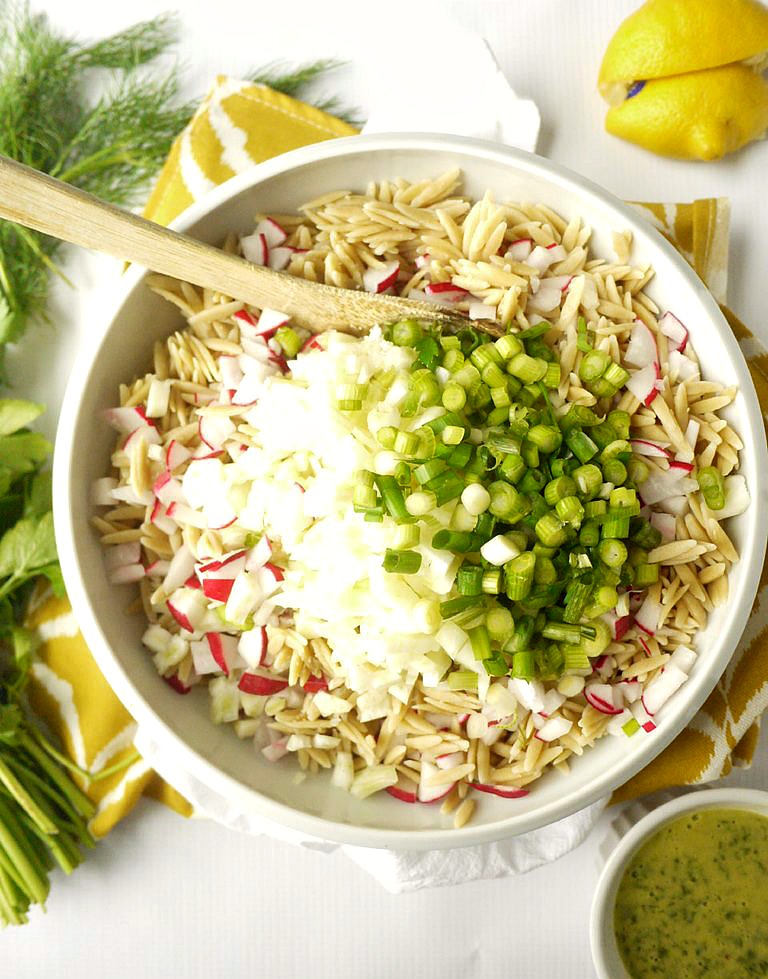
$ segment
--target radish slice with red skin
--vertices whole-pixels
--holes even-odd
[[[639,642],[643,648],[645,652],[646,656],[650,657],[652,654],[651,650],[648,644],[644,638],[641,635],[637,637]]]
[[[186,499],[182,487],[181,483],[166,470],[158,476],[152,488],[154,495],[162,503],[166,505],[173,503],[185,503]]]
[[[423,300],[440,305],[448,305],[460,302],[464,300],[470,295],[468,291],[450,282],[441,282],[437,283],[431,283],[425,286]]]
[[[460,751],[456,751],[440,755],[435,758],[436,767],[442,770],[449,770],[464,764],[466,756],[464,752]]]
[[[171,560],[169,570],[162,585],[167,595],[176,591],[194,572],[195,558],[188,546],[184,543],[175,553]]]
[[[630,708],[632,714],[645,732],[649,733],[656,729],[656,724],[643,706],[642,699],[639,699],[631,703]]]
[[[505,253],[505,257],[514,261],[523,262],[527,264],[527,260],[531,253],[533,246],[532,238],[522,238],[512,242]]]
[[[262,267],[267,265],[269,257],[269,246],[266,236],[258,232],[240,239],[240,245],[241,249],[246,260],[254,264]]]
[[[661,612],[661,607],[660,603],[647,596],[640,607],[635,614],[635,622],[636,626],[649,636],[653,636],[658,629]]]
[[[177,674],[171,674],[173,675],[163,677],[164,681],[177,693],[182,695],[187,694],[191,691],[191,687],[184,684],[180,679]]]
[[[676,518],[671,514],[658,511],[653,511],[650,516],[650,524],[661,533],[663,541],[670,541],[675,539],[676,535]]]
[[[217,578],[227,578],[234,579],[246,566],[246,556],[247,552],[244,550],[239,550],[231,553],[220,560],[215,560],[202,565],[197,570],[198,575],[202,577]]]
[[[268,267],[277,271],[282,271],[288,266],[293,255],[293,249],[286,247],[278,246],[270,249],[268,259]]]
[[[272,555],[273,548],[269,538],[265,535],[262,536],[251,549],[247,552],[246,561],[246,570],[251,571],[256,571],[263,567],[269,562]]]
[[[670,375],[675,376],[679,381],[692,380],[696,380],[700,378],[700,369],[697,363],[688,355],[675,350],[669,351],[668,362]]]
[[[697,657],[696,652],[688,647],[681,645],[675,649],[670,658],[667,665],[674,665],[688,675],[695,664]]]
[[[170,562],[166,560],[158,559],[146,566],[145,575],[148,577],[165,577],[170,566]]]
[[[415,267],[418,269],[422,269],[426,267],[430,264],[431,259],[428,253],[423,253],[425,254],[417,255],[414,261]]]
[[[304,684],[303,689],[309,693],[315,693],[319,691],[328,691],[328,682],[324,677],[310,676]]]
[[[615,696],[617,692],[614,687],[608,684],[594,683],[588,683],[584,689],[584,696],[588,703],[601,713],[614,715],[621,713],[622,708],[616,706]]]
[[[167,508],[156,497],[150,516],[150,522],[156,526],[165,534],[170,535],[177,529],[178,525],[168,514]]]
[[[285,313],[269,308],[265,308],[261,313],[255,331],[258,336],[270,337],[282,326],[286,325],[289,321],[290,317]]]
[[[548,719],[543,726],[536,731],[534,736],[541,741],[548,742],[556,740],[569,732],[574,723],[565,717],[555,716]]]
[[[118,480],[112,477],[104,477],[95,480],[92,486],[91,499],[92,503],[97,506],[113,506],[114,500],[112,493],[118,486]]]
[[[165,463],[167,471],[171,471],[179,467],[191,458],[192,454],[187,448],[176,440],[172,439],[169,443],[165,455]]]
[[[618,685],[621,690],[625,704],[631,705],[640,700],[642,693],[642,686],[638,681],[636,677],[630,680],[621,680]]]
[[[660,369],[658,363],[651,363],[638,370],[630,371],[630,376],[626,383],[627,388],[644,406],[649,407],[658,395],[657,383],[660,378]]]
[[[468,783],[474,790],[490,794],[509,799],[521,798],[528,795],[530,790],[522,788],[507,788],[500,785],[494,785],[475,782]]]
[[[124,566],[140,563],[141,553],[141,545],[139,541],[133,541],[124,543],[113,545],[104,551],[104,562],[107,569],[111,570]]]
[[[670,469],[681,470],[685,475],[689,474],[693,471],[694,467],[692,463],[683,460],[673,459],[670,463]]]
[[[630,445],[634,454],[641,456],[660,457],[668,459],[672,459],[672,454],[669,449],[658,443],[643,439],[630,439]]]
[[[241,676],[238,682],[238,688],[245,693],[263,696],[271,696],[283,690],[288,687],[288,681],[284,679],[267,677],[259,674],[244,672]]]
[[[673,314],[667,310],[659,320],[659,329],[671,342],[669,348],[680,352],[684,351],[689,338],[689,331],[679,319]]]
[[[213,658],[220,670],[229,676],[237,661],[237,638],[217,632],[206,632],[205,638]]]
[[[393,261],[379,268],[369,268],[363,274],[363,286],[365,290],[370,293],[379,294],[383,293],[395,285],[400,271],[400,267],[399,262]]]
[[[204,676],[219,672],[221,668],[214,658],[209,643],[205,640],[193,641],[189,644],[195,671],[199,676]]]
[[[559,693],[554,687],[545,693],[543,699],[543,706],[540,712],[546,716],[554,713],[565,702],[566,698],[563,694]]]
[[[265,664],[268,646],[268,638],[265,626],[255,626],[241,634],[238,646],[238,653],[251,669],[257,669]]]
[[[284,737],[261,749],[263,755],[268,761],[273,763],[278,761],[288,754],[287,743],[288,739]]]
[[[448,795],[454,788],[455,782],[445,783],[434,786],[430,786],[425,784],[427,780],[437,775],[440,770],[430,762],[422,758],[421,765],[421,772],[417,795],[418,801],[422,803],[433,803],[438,801]]]
[[[235,434],[236,427],[230,418],[222,415],[205,415],[200,417],[198,425],[200,438],[212,450],[221,450],[225,442]]]
[[[324,348],[318,336],[313,335],[306,340],[303,345],[300,352],[305,353],[315,350],[323,350]]]
[[[525,264],[540,271],[544,271],[552,265],[566,257],[565,250],[558,251],[557,248],[551,248],[538,245],[533,248],[525,259]]]
[[[208,599],[224,603],[228,601],[234,583],[234,579],[205,579],[202,583],[202,590],[204,594]]]
[[[658,365],[659,359],[655,337],[649,328],[640,320],[636,320],[630,334],[630,340],[623,359],[626,364],[639,368],[644,368],[652,364]]]
[[[282,245],[288,238],[287,232],[277,221],[270,217],[268,217],[258,222],[255,233],[263,235],[269,248],[271,248]]]
[[[120,433],[131,434],[137,429],[145,425],[155,427],[153,422],[147,416],[145,410],[141,405],[107,409],[104,413],[105,420]]]
[[[222,383],[225,389],[230,390],[236,390],[243,377],[243,372],[239,363],[239,358],[235,356],[219,356],[218,363]]]
[[[207,603],[201,592],[192,588],[182,587],[174,592],[166,603],[169,612],[183,629],[189,632],[195,632],[203,623],[207,609]]]
[[[114,585],[132,584],[141,580],[145,575],[145,570],[142,564],[130,564],[116,567],[109,571],[107,576],[110,583]]]
[[[417,788],[415,784],[399,775],[398,782],[393,785],[386,787],[385,791],[399,801],[412,804],[417,802]]]
[[[669,661],[662,670],[652,679],[643,692],[642,699],[643,706],[649,715],[654,716],[666,702],[680,687],[687,679],[687,674]]]

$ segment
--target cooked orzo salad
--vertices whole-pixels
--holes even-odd
[[[120,388],[120,405],[106,413],[118,434],[110,474],[97,481],[93,493],[111,581],[140,587],[134,608],[149,620],[143,640],[162,676],[180,693],[207,684],[214,722],[228,722],[273,763],[292,755],[305,773],[329,768],[333,783],[361,798],[384,789],[401,802],[441,802],[458,827],[471,817],[477,791],[515,799],[549,768],[567,772],[570,760],[603,736],[644,737],[696,663],[696,634],[728,593],[727,571],[738,555],[721,521],[744,510],[750,497],[738,470],[741,441],[720,414],[737,392],[701,375],[687,326],[643,293],[653,271],[631,265],[629,236],[615,235],[615,259],[589,254],[590,229],[542,206],[467,200],[459,194],[458,171],[431,181],[373,183],[364,195],[338,191],[308,204],[296,215],[259,216],[255,234],[226,243],[253,261],[338,286],[419,296],[468,313],[467,329],[444,336],[429,322],[402,321],[358,339],[337,332],[311,338],[275,310],[258,310],[183,282],[153,277],[152,286],[181,309],[188,325],[155,347],[152,372]],[[507,331],[496,340],[476,327],[490,319]]]

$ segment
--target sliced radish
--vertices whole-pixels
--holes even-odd
[[[213,450],[222,450],[224,443],[236,432],[236,427],[229,417],[222,415],[205,415],[200,417],[198,424],[200,439]]]
[[[385,791],[399,801],[412,804],[417,802],[417,793],[415,784],[400,777],[395,785],[387,786]],[[413,785],[413,789],[406,788]]]
[[[567,255],[564,248],[558,245],[547,247],[536,245],[525,259],[525,264],[540,271],[546,271],[551,265],[563,260]]]
[[[658,511],[653,511],[650,516],[650,522],[652,526],[660,532],[664,541],[670,541],[675,539],[676,535],[676,520],[674,515]]]
[[[636,320],[630,334],[630,340],[623,359],[625,363],[638,368],[644,368],[650,365],[659,363],[658,353],[655,338],[652,332],[642,321]]]
[[[636,626],[649,636],[653,636],[658,629],[661,612],[661,603],[647,596],[640,607],[635,614],[635,622]]]
[[[547,313],[552,311],[560,305],[562,298],[563,286],[559,280],[562,277],[552,278],[541,280],[538,287],[528,300],[527,309],[542,313]],[[563,277],[569,281],[570,277]]]
[[[108,572],[108,579],[111,584],[118,585],[134,583],[142,579],[145,575],[145,570],[142,564],[129,564],[116,567]]]
[[[202,577],[229,579],[234,579],[246,566],[246,550],[237,550],[223,557],[219,560],[215,560],[201,565],[197,570],[198,574]]]
[[[584,696],[588,703],[595,709],[602,713],[606,714],[615,715],[621,713],[623,708],[616,706],[616,691],[614,687],[608,684],[594,683],[588,683],[584,689]]]
[[[158,476],[152,488],[155,496],[159,501],[167,506],[173,503],[186,503],[186,498],[183,491],[181,483],[166,470]]]
[[[660,673],[655,676],[646,687],[642,696],[642,704],[649,715],[654,716],[672,695],[680,688],[687,678],[687,674],[669,661]]]
[[[315,350],[324,350],[320,337],[316,335],[311,335],[304,343],[300,352],[305,353]]]
[[[627,389],[646,407],[650,406],[657,396],[659,389],[658,385],[661,378],[659,364],[655,362],[649,364],[638,370],[630,371],[630,376],[626,383]]]
[[[206,578],[201,585],[203,593],[209,600],[225,603],[228,601],[235,581],[231,579],[216,579]]]
[[[495,320],[496,316],[496,308],[481,301],[473,301],[468,304],[468,315],[470,320]]]
[[[556,740],[569,732],[573,726],[573,722],[565,717],[557,716],[548,719],[535,733],[535,737],[544,742],[548,742]]]
[[[245,631],[241,634],[238,646],[238,653],[251,669],[256,669],[264,665],[268,646],[268,638],[265,626],[259,626]]]
[[[627,732],[624,731],[624,727],[628,722],[632,720],[633,716],[629,708],[624,708],[619,714],[611,718],[606,727],[607,733],[615,737],[622,736],[626,736]]]
[[[172,382],[170,379],[162,380],[154,376],[149,387],[147,396],[146,413],[148,417],[155,418],[164,416],[168,410]]]
[[[691,417],[685,431],[685,438],[690,447],[695,450],[699,435],[701,424],[698,419]]]
[[[182,464],[190,459],[192,454],[188,448],[173,438],[168,444],[165,454],[165,465],[169,473],[175,469],[179,468]]]
[[[445,305],[455,303],[462,301],[469,295],[468,291],[450,282],[440,282],[436,283],[430,283],[425,286],[423,298],[427,301],[441,305]]]
[[[269,246],[265,235],[257,232],[254,234],[241,238],[240,243],[241,249],[246,260],[258,266],[266,266],[269,259]]]
[[[272,595],[279,589],[280,584],[284,579],[283,570],[269,561],[264,566],[257,571],[256,575],[263,594],[266,598]]]
[[[256,334],[260,336],[270,337],[282,326],[286,325],[289,321],[290,317],[286,314],[282,312],[268,308],[262,310],[256,329]]]
[[[675,470],[679,470],[687,475],[693,472],[694,465],[689,462],[675,458],[670,463],[670,469]]]
[[[632,450],[636,455],[654,457],[660,457],[670,459],[672,455],[670,451],[659,443],[643,439],[629,439]]]
[[[177,529],[177,522],[168,515],[168,509],[161,503],[159,499],[155,498],[150,517],[150,522],[156,526],[165,534],[170,535]]]
[[[523,788],[509,788],[499,785],[495,785],[472,782],[469,786],[475,790],[508,799],[521,798],[528,795],[530,790]]]
[[[186,587],[200,590],[202,586],[198,578],[193,574],[184,582],[184,586]]]
[[[278,271],[284,270],[288,265],[293,255],[293,249],[286,247],[278,247],[280,246],[269,249],[268,265],[272,269]]]
[[[271,696],[287,688],[288,686],[288,681],[284,679],[275,677],[269,677],[254,673],[244,672],[240,677],[238,683],[238,688],[245,693],[262,696]]]
[[[680,381],[689,380],[694,380],[700,378],[700,370],[698,364],[687,355],[678,351],[672,350],[669,354],[668,361],[670,374],[677,377]]]
[[[642,698],[631,703],[630,708],[633,716],[644,730],[649,733],[655,729],[656,725],[642,703]]]
[[[309,693],[316,693],[320,691],[328,691],[328,682],[324,677],[310,676],[304,684],[303,689]]]
[[[173,675],[163,677],[164,680],[176,693],[184,695],[189,693],[192,687],[183,683],[177,674],[171,674]]]
[[[540,712],[546,716],[554,714],[565,701],[566,697],[553,688],[545,692],[543,699],[543,706]]]
[[[165,576],[170,566],[170,562],[165,560],[158,559],[146,566],[145,573],[146,577],[159,577],[161,578]]]
[[[124,543],[110,546],[104,553],[104,562],[108,570],[112,570],[120,567],[139,563],[141,556],[141,545],[139,541],[132,541]]]
[[[414,261],[415,267],[418,269],[422,269],[426,267],[430,264],[431,259],[428,253],[417,255]]]
[[[256,227],[256,233],[263,235],[269,248],[271,248],[282,245],[287,239],[287,232],[277,221],[270,217],[267,217],[259,222]]]
[[[201,592],[188,587],[181,587],[176,590],[167,601],[167,607],[170,613],[183,629],[190,632],[195,632],[204,622],[207,610],[207,603]]]
[[[168,572],[163,583],[164,592],[169,595],[174,592],[193,574],[195,562],[194,556],[187,545],[183,544],[175,553],[171,560]]]
[[[638,641],[644,649],[646,656],[650,657],[653,654],[647,642],[642,635],[637,636]]]
[[[663,315],[659,321],[659,330],[671,340],[670,348],[681,352],[685,349],[689,336],[689,332],[682,322],[673,314],[667,310]]]
[[[114,503],[113,491],[118,487],[118,483],[117,479],[110,477],[104,477],[94,481],[92,485],[91,498],[93,504],[99,506],[112,506]]]
[[[399,262],[393,261],[380,268],[369,268],[363,274],[363,286],[365,291],[378,294],[383,292],[395,285],[400,271],[400,267]]]
[[[528,265],[527,260],[531,253],[533,246],[532,239],[528,238],[518,239],[511,243],[504,256],[514,261],[524,262]]]
[[[270,541],[265,533],[259,539],[255,545],[247,552],[246,559],[246,570],[251,571],[256,571],[265,566],[270,560],[273,549]]]
[[[256,605],[265,596],[256,575],[243,571],[236,578],[227,600],[225,616],[228,621],[238,623],[244,622]]]
[[[454,782],[432,786],[425,784],[425,782],[438,774],[440,770],[435,765],[428,761],[422,759],[421,766],[421,772],[417,795],[418,801],[422,803],[433,803],[447,796],[452,790],[454,786]]]
[[[640,700],[642,693],[642,686],[636,678],[629,680],[623,680],[616,686],[620,686],[624,702],[630,705]]]
[[[240,365],[238,357],[226,355],[218,358],[218,366],[224,388],[228,390],[235,390],[238,386],[243,377],[243,371]]]
[[[459,766],[465,763],[466,756],[464,752],[460,751],[456,751],[440,755],[435,758],[436,767],[442,770],[449,770]]]
[[[695,651],[684,645],[680,645],[675,649],[670,658],[667,665],[674,665],[688,675],[698,659]]]
[[[216,632],[207,632],[204,639],[208,644],[213,659],[224,674],[229,676],[233,668],[237,665],[238,655],[238,641],[236,637]]]
[[[686,472],[680,466],[670,467],[669,469],[658,472],[652,472],[643,482],[639,490],[645,505],[653,505],[666,500],[671,497],[682,496],[697,489],[697,485],[692,479],[686,478]]]
[[[277,762],[288,753],[287,745],[288,737],[284,737],[261,749],[263,756],[270,762]]]
[[[147,416],[145,409],[140,405],[136,406],[107,409],[104,413],[105,420],[120,433],[131,434],[137,429],[147,425],[154,428],[154,425]]]

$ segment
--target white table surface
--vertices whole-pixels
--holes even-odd
[[[323,855],[265,839],[245,837],[203,821],[184,822],[155,803],[146,802],[104,841],[70,880],[56,875],[46,917],[36,912],[28,927],[6,931],[0,940],[0,975],[15,979],[56,979],[63,976],[156,979],[339,977],[382,979],[389,976],[584,979],[593,975],[587,936],[588,910],[600,863],[599,844],[609,828],[609,812],[586,843],[559,861],[523,877],[393,897],[342,855]],[[736,313],[767,341],[763,272],[768,266],[768,198],[765,193],[768,147],[764,142],[720,163],[700,164],[663,160],[605,135],[602,128],[603,106],[594,85],[603,48],[617,22],[637,5],[633,0],[516,0],[447,0],[435,6],[467,28],[485,34],[515,90],[538,101],[544,123],[538,151],[588,176],[627,199],[687,200],[707,196],[729,196],[733,206],[729,301]],[[387,29],[422,30],[412,19],[420,4],[292,0],[285,8],[253,0],[176,0],[184,24],[181,51],[189,95],[202,92],[217,72],[236,74],[273,60],[336,55],[351,62],[323,86],[367,110],[373,85],[362,69],[369,46],[385,46]],[[105,302],[97,291],[115,280],[114,262],[72,254],[66,268],[80,286],[77,294],[57,287],[52,306],[55,329],[38,327],[10,362],[17,390],[49,403],[49,431],[76,349],[104,320]],[[165,8],[152,0],[97,4],[87,0],[42,0],[34,5],[71,33],[98,37]],[[728,778],[740,784],[768,788],[768,738],[764,733],[754,769]],[[418,70],[417,66],[401,66],[393,55],[393,71]]]

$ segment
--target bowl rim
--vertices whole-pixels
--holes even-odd
[[[732,787],[711,788],[703,787],[678,797],[648,812],[622,837],[608,857],[600,873],[591,904],[589,929],[591,952],[598,979],[632,979],[625,968],[622,976],[616,974],[615,960],[621,961],[615,941],[611,916],[609,925],[609,915],[619,882],[629,862],[643,843],[665,824],[686,812],[717,808],[736,809],[759,812],[768,818],[768,790]]]
[[[331,842],[377,848],[418,850],[461,847],[500,840],[550,824],[592,804],[626,781],[658,755],[692,719],[724,670],[746,625],[762,569],[762,550],[755,561],[757,541],[765,541],[768,508],[753,505],[753,530],[739,558],[745,563],[742,597],[731,622],[732,639],[727,639],[707,672],[697,679],[696,694],[673,723],[656,728],[653,739],[617,775],[615,767],[569,796],[567,804],[558,799],[529,813],[462,828],[461,833],[445,828],[404,830],[360,826],[306,813],[270,798],[227,774],[191,747],[146,703],[110,648],[91,605],[80,564],[72,519],[73,491],[76,482],[71,451],[78,427],[80,394],[111,326],[147,273],[143,268],[132,267],[126,272],[107,319],[99,317],[92,334],[97,340],[80,351],[70,376],[61,411],[54,455],[54,520],[62,568],[73,610],[83,635],[109,685],[138,724],[175,755],[176,763],[208,788],[285,827]],[[263,162],[217,186],[177,217],[169,227],[183,232],[236,195],[276,175],[331,158],[367,153],[374,150],[468,153],[481,159],[508,165],[557,184],[614,211],[618,219],[647,239],[670,260],[709,314],[709,322],[728,349],[744,400],[744,410],[751,429],[762,431],[762,414],[744,357],[715,300],[687,262],[653,226],[635,210],[594,183],[563,166],[526,151],[484,140],[440,134],[388,133],[336,138],[296,149]],[[758,474],[768,474],[768,448],[758,440],[755,446]],[[764,494],[754,487],[753,504]]]

